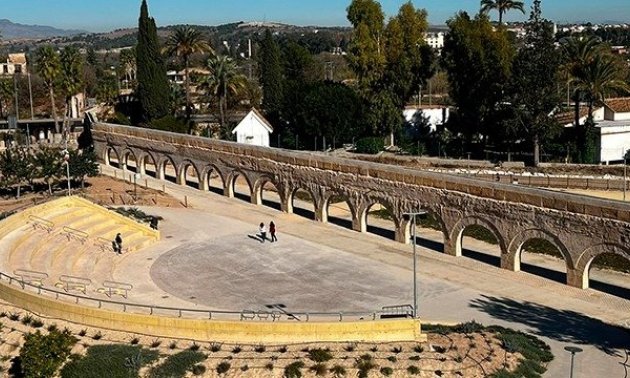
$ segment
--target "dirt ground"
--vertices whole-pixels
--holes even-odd
[[[87,179],[85,188],[73,190],[73,194],[82,195],[100,205],[107,206],[149,206],[172,207],[184,207],[182,201],[176,199],[158,190],[146,187],[146,181],[142,180],[138,181],[134,187],[133,181],[129,182],[129,176],[126,181],[103,175]],[[4,199],[0,199],[0,213],[16,210],[38,204],[65,195],[66,191],[56,191],[52,197],[45,193],[31,193],[27,191],[18,199],[14,198]]]

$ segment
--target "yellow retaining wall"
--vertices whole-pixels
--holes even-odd
[[[0,283],[0,298],[20,308],[36,313],[88,326],[126,332],[144,334],[159,337],[180,338],[201,341],[213,341],[231,343],[264,343],[269,344],[327,342],[380,342],[425,341],[427,336],[421,334],[420,319],[398,319],[371,321],[341,322],[276,322],[203,320],[156,316],[118,312],[82,306],[66,302],[59,301],[22,290],[18,287]]]

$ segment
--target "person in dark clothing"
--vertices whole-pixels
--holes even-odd
[[[276,236],[276,227],[274,222],[272,221],[271,221],[269,226],[269,230],[271,237],[271,242],[277,241],[278,240]]]
[[[156,217],[151,217],[150,226],[152,229],[157,230],[158,228],[158,218]]]
[[[260,223],[259,227],[259,231],[261,238],[262,243],[264,243],[266,239],[267,230],[266,229],[264,223]]]
[[[122,254],[122,243],[123,241],[120,233],[119,232],[116,236],[115,241],[117,248],[116,252],[119,254]]]

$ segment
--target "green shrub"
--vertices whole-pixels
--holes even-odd
[[[322,363],[317,363],[309,368],[309,370],[313,372],[316,376],[325,376],[328,370],[326,364]]]
[[[212,343],[209,348],[211,352],[215,353],[220,351],[222,347],[222,344],[218,343]]]
[[[179,133],[186,134],[188,131],[188,126],[185,121],[170,115],[165,116],[165,117],[158,119],[152,121],[150,128],[158,130]]]
[[[356,348],[356,344],[352,343],[350,344],[346,344],[348,345],[344,346],[344,350],[347,352],[353,352]]]
[[[401,353],[403,350],[403,348],[399,346],[395,346],[397,347],[393,347],[391,351],[392,353],[397,354]]]
[[[130,344],[133,345],[137,345],[139,343],[139,339],[136,337],[134,337],[134,338],[130,340]]]
[[[77,359],[71,361],[66,364],[61,371],[61,378],[131,378],[138,377],[138,373],[141,368],[153,362],[158,359],[158,352],[146,349],[136,345],[114,344],[109,345],[98,345],[89,347],[86,355]]]
[[[159,339],[155,339],[155,341],[154,339],[150,345],[151,348],[156,348],[160,346],[161,345],[161,341]]]
[[[268,362],[265,366],[265,370],[266,369],[270,371],[272,371],[274,368],[274,364],[270,362],[269,364]]]
[[[286,366],[284,370],[284,378],[301,378],[302,374],[301,369],[305,366],[303,362],[301,361],[296,361]]]
[[[25,378],[41,378],[52,377],[70,355],[70,351],[77,340],[67,331],[61,332],[57,330],[52,331],[47,335],[43,335],[39,330],[34,333],[30,333],[24,336],[24,343],[19,355],[22,372]]]
[[[25,325],[30,325],[32,323],[33,319],[33,317],[32,316],[27,314],[22,318],[21,323]]]
[[[45,324],[39,319],[34,319],[31,323],[31,327],[36,328],[40,328]]]
[[[100,340],[102,337],[102,333],[99,331],[93,335],[92,338],[95,340]]]
[[[347,373],[345,367],[344,367],[340,365],[335,365],[330,369],[330,373],[336,378],[340,378],[345,377]]]
[[[79,331],[78,336],[82,337],[86,335],[87,334],[87,330],[83,329]]]
[[[387,360],[393,363],[396,363],[397,361],[397,357],[395,356],[391,356],[387,357]]]
[[[420,345],[416,345],[415,347],[414,345],[414,352],[419,353],[423,353],[424,351],[424,347]],[[424,326],[423,329],[424,331]]]
[[[199,364],[192,366],[191,372],[193,375],[198,376],[203,375],[206,371],[206,367],[203,365]]]
[[[355,150],[357,153],[370,154],[376,154],[384,150],[384,137],[368,137],[364,138],[358,140],[355,145]]]
[[[10,313],[9,315],[9,319],[12,321],[18,321],[20,319],[20,315],[17,313]]]
[[[393,369],[390,367],[383,367],[380,369],[380,373],[384,376],[388,376],[387,377],[392,375],[393,373]]]
[[[459,324],[455,327],[455,332],[467,334],[477,333],[483,331],[485,327],[479,323],[475,322],[477,321],[472,320],[472,321]]]
[[[114,113],[113,117],[107,119],[107,123],[111,123],[121,125],[129,126],[131,125],[131,121],[129,119],[126,115],[118,111]]]
[[[412,375],[416,375],[420,374],[420,370],[417,366],[411,365],[413,366],[409,366],[407,369],[408,374]]]
[[[550,350],[549,346],[541,340],[535,337],[522,332],[496,326],[486,328],[491,332],[495,332],[497,337],[506,348],[513,352],[520,353],[524,358],[512,373],[514,377],[533,377],[531,378],[541,377],[546,370],[546,364],[553,360],[554,357]]]
[[[308,354],[309,359],[317,363],[321,363],[325,362],[330,361],[333,357],[329,350],[328,349],[324,349],[318,348],[319,349],[315,349],[309,350]]]
[[[223,361],[217,365],[216,370],[217,374],[219,374],[219,375],[227,373],[230,369],[231,368],[231,364],[229,362]]]
[[[413,355],[415,356],[411,356],[410,355],[409,360],[414,361],[420,361],[421,357],[418,355]]]
[[[234,354],[238,354],[242,351],[242,347],[238,345],[234,347],[233,348],[231,352]]]
[[[188,371],[192,371],[195,365],[205,360],[206,356],[201,352],[189,350],[185,350],[183,351],[169,356],[159,365],[152,368],[148,376],[150,378],[169,378],[184,377]]]
[[[240,370],[244,372],[249,370],[249,366],[248,365],[244,365],[242,366],[241,366]]]
[[[288,349],[287,346],[281,346],[281,347],[277,349],[277,352],[282,354],[286,353]]]
[[[266,351],[266,347],[263,345],[258,345],[254,347],[254,351],[258,353],[264,353]]]
[[[375,353],[376,352],[378,351],[378,346],[374,345],[376,346],[371,347],[370,350],[370,351]]]
[[[355,362],[355,366],[358,370],[358,378],[366,378],[369,376],[369,372],[378,366],[373,362],[373,358],[370,354],[365,354],[357,358]]]

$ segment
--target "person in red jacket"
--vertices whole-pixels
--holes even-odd
[[[269,225],[269,230],[271,238],[271,242],[277,241],[278,240],[276,236],[276,227],[274,222],[272,220]]]

